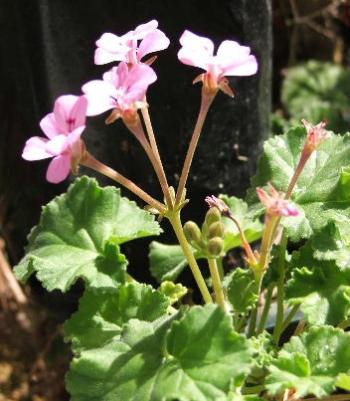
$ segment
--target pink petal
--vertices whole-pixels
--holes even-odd
[[[151,83],[156,82],[157,76],[153,69],[149,66],[144,64],[137,64],[130,69],[127,78],[126,84],[130,91],[137,88],[143,88],[145,91]],[[141,98],[137,100],[142,100]]]
[[[124,108],[127,104],[127,107],[125,108],[129,108],[131,104],[135,103],[136,102],[141,102],[144,100],[147,88],[141,87],[134,87],[126,93],[123,97]]]
[[[103,74],[103,81],[104,81],[110,84],[114,87],[117,87],[119,84],[119,80],[117,72],[120,65],[120,64],[124,64],[126,63],[122,62],[117,66],[119,67],[114,67],[108,71]]]
[[[211,61],[213,56],[214,46],[213,42],[209,39],[204,37],[199,36],[187,30],[180,36],[180,42],[183,47],[182,47],[178,53],[178,57],[181,62],[187,65],[195,66],[206,70],[208,65]]]
[[[60,130],[60,133],[68,133],[70,128],[68,122],[70,119],[72,109],[73,109],[78,98],[78,96],[70,95],[64,95],[57,98],[55,102],[54,109],[54,114],[57,125]]]
[[[230,76],[248,76],[253,75],[257,72],[258,68],[258,64],[256,59],[254,55],[249,55],[246,59],[241,61],[240,64],[234,64],[223,69],[223,75]]]
[[[86,127],[84,126],[80,126],[70,133],[67,137],[67,143],[68,143],[70,147],[74,145],[80,138],[82,133]]]
[[[115,74],[112,77],[113,81],[114,79],[114,84],[116,88],[120,87],[124,87],[127,85],[126,82],[128,78],[129,73],[129,69],[127,64],[123,62],[122,62],[111,72]],[[104,74],[104,80],[106,75],[107,74]]]
[[[70,155],[61,155],[54,158],[53,159],[50,163],[47,170],[46,177],[47,181],[51,183],[58,183],[66,179],[70,173],[71,165]]]
[[[161,30],[156,29],[156,30],[148,34],[140,43],[137,55],[139,60],[146,55],[154,52],[166,49],[169,45],[170,41]]]
[[[42,130],[48,138],[52,138],[57,135],[58,135],[63,132],[62,131],[59,127],[57,123],[55,118],[54,113],[49,113],[41,120],[39,124]]]
[[[199,36],[187,30],[180,36],[180,42],[183,47],[182,47],[178,53],[178,57],[181,62],[187,65],[194,66],[207,70],[208,63],[212,62],[213,56],[214,46],[213,42],[209,39],[204,37]]]
[[[122,37],[118,37],[118,36],[111,33],[104,33],[96,42],[96,46],[103,49],[108,52],[117,53],[127,52],[129,49],[125,42],[125,41]]]
[[[208,64],[210,62],[210,58],[205,52],[201,51],[197,51],[191,48],[184,47],[179,50],[178,55],[178,59],[184,64],[201,68],[204,70],[207,70]]]
[[[156,20],[152,20],[147,23],[137,26],[133,33],[134,39],[142,39],[147,35],[156,29],[157,29],[158,25],[158,23]]]
[[[76,101],[70,113],[70,119],[74,121],[74,123],[72,127],[73,130],[81,126],[85,126],[86,118],[86,113],[88,104],[87,99],[83,96],[79,96]]]
[[[224,40],[220,45],[217,52],[217,58],[222,67],[235,63],[239,63],[241,59],[243,60],[247,58],[250,54],[250,48],[245,46],[240,46],[238,42],[233,41],[229,40]]]
[[[194,49],[201,49],[206,52],[208,56],[213,56],[214,46],[213,42],[209,39],[195,34],[187,30],[186,29],[180,38],[180,44],[184,47],[186,47]]]
[[[53,138],[49,141],[46,144],[46,151],[52,156],[56,156],[62,154],[68,150],[69,146],[68,140],[67,139],[67,135],[63,134],[62,134]]]
[[[46,151],[46,143],[49,141],[45,138],[43,138],[36,136],[27,140],[24,148],[22,154],[22,158],[29,161],[36,160],[41,160],[47,158],[52,157],[52,155]]]
[[[95,51],[94,56],[94,63],[97,65],[101,65],[116,61],[125,61],[127,52],[110,52],[105,50],[101,48],[97,48]]]
[[[107,82],[100,80],[93,80],[83,85],[82,90],[85,94],[87,98],[88,102],[87,115],[92,116],[100,114],[110,109],[115,107],[115,102],[111,96],[116,97],[116,91],[113,85]]]

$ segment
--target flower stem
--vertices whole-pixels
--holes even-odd
[[[260,320],[257,331],[257,335],[263,332],[265,328],[266,324],[266,323],[270,309],[271,304],[274,285],[270,285],[267,290],[265,298],[264,306]]]
[[[277,310],[276,321],[273,336],[275,343],[278,344],[280,337],[282,333],[284,317],[284,297],[285,293],[284,289],[285,273],[285,255],[288,239],[285,233],[283,233],[280,245],[279,254],[278,267],[278,271],[279,275],[277,285]]]
[[[178,240],[181,247],[187,260],[205,303],[212,303],[212,298],[206,284],[195,258],[191,247],[187,241],[184,233],[180,217],[179,211],[174,211],[173,213],[169,213],[166,215],[170,222],[173,228]]]
[[[350,328],[350,317],[349,319],[343,320],[343,321],[339,323],[337,327],[342,329],[344,330],[348,328],[349,326]]]
[[[173,203],[169,190],[169,187],[167,181],[163,168],[161,164],[157,159],[151,147],[146,138],[140,119],[138,119],[136,124],[131,125],[127,124],[126,125],[128,128],[135,136],[139,141],[146,153],[148,157],[151,162],[155,172],[157,176],[168,207],[169,209]]]
[[[173,206],[173,200],[171,196],[169,191],[169,187],[164,169],[160,156],[158,148],[155,137],[154,132],[149,113],[148,107],[143,107],[141,111],[145,125],[147,134],[149,139],[150,145],[156,160],[159,167],[162,178],[165,182],[165,186],[167,189],[167,193],[163,195],[165,195],[167,200],[168,205],[172,210]]]
[[[176,196],[175,205],[178,205],[181,201],[188,177],[190,169],[194,155],[199,139],[203,126],[206,116],[211,105],[216,95],[207,95],[202,91],[201,105],[200,110],[190,143],[186,156],[181,174],[177,191]]]
[[[265,272],[265,271],[260,270],[262,271],[254,271],[256,283],[257,288],[258,298],[256,305],[252,311],[250,317],[248,331],[248,337],[255,336],[258,311],[260,303],[261,291],[262,283]]]
[[[81,164],[94,170],[108,177],[117,182],[121,185],[125,187],[140,198],[163,214],[166,210],[165,206],[161,203],[152,197],[144,191],[133,182],[116,171],[102,163],[96,159],[88,152],[86,152],[84,158],[81,162]]]
[[[295,330],[293,335],[296,336],[300,335],[305,329],[306,324],[306,320],[305,319],[301,319],[298,324]]]
[[[265,227],[261,244],[260,252],[259,265],[259,269],[264,271],[266,270],[269,259],[271,248],[272,247],[277,227],[280,221],[280,216],[268,215],[267,213],[265,220]]]
[[[285,319],[282,326],[282,332],[284,332],[292,321],[295,316],[299,310],[300,305],[294,305]]]
[[[225,297],[219,272],[217,262],[215,258],[208,258],[208,264],[212,280],[215,293],[215,299],[217,304],[226,312],[226,308]]]
[[[258,263],[255,256],[253,251],[249,243],[246,238],[244,231],[242,228],[240,223],[229,209],[225,214],[225,216],[229,218],[233,221],[237,228],[241,239],[243,248],[246,254],[247,262],[248,260],[249,265],[254,266]]]
[[[292,192],[294,189],[295,185],[301,174],[304,168],[306,163],[310,157],[311,153],[303,151],[303,153],[302,153],[296,169],[292,178],[289,184],[287,191],[285,195],[285,199],[289,199],[291,196]]]

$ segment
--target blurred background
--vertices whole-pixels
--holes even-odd
[[[141,24],[155,18],[172,42],[169,49],[160,54],[154,66],[159,80],[151,87],[148,95],[151,113],[163,161],[171,184],[176,185],[199,106],[201,88],[190,84],[200,71],[180,64],[176,56],[179,47],[178,38],[185,29],[210,38],[218,45],[223,39],[232,39],[251,47],[259,62],[259,73],[255,76],[230,79],[237,95],[233,100],[219,93],[210,111],[196,155],[188,185],[191,204],[184,212],[184,218],[200,221],[206,209],[203,199],[206,195],[222,193],[243,197],[258,160],[264,138],[283,133],[303,117],[314,123],[327,119],[329,128],[340,134],[350,130],[350,0],[208,0],[149,1],[131,0],[127,3],[116,0],[85,1],[81,0],[2,0],[0,7],[1,28],[0,97],[0,401],[62,401],[69,398],[64,389],[64,377],[71,357],[68,345],[63,342],[62,322],[75,310],[83,286],[79,282],[69,294],[47,293],[33,278],[26,286],[19,286],[12,274],[12,267],[23,257],[27,233],[38,221],[42,205],[67,189],[69,181],[57,186],[45,182],[46,161],[29,163],[20,158],[25,141],[33,135],[41,135],[38,123],[42,117],[51,111],[55,98],[65,93],[79,94],[81,86],[89,80],[99,78],[108,67],[93,65],[94,42],[106,31],[121,35]],[[138,144],[120,122],[105,127],[104,116],[89,120],[85,136],[89,150],[103,161],[132,179],[155,197],[160,197],[160,192],[150,165]],[[129,244],[122,249],[130,260],[131,273],[138,279],[155,284],[148,271],[147,262],[149,239]],[[182,280],[191,287],[191,275],[184,274]],[[173,242],[171,234],[164,234],[160,241]],[[96,176],[102,185],[111,184],[109,180]],[[125,190],[124,195],[134,198]]]

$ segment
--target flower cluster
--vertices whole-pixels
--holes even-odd
[[[155,59],[154,57],[144,60],[146,56],[167,48],[170,42],[164,33],[158,29],[158,21],[152,20],[120,36],[110,33],[104,33],[96,42],[94,58],[95,64],[102,65],[114,62],[120,62],[102,75],[102,79],[89,81],[82,86],[82,96],[66,95],[59,97],[56,101],[53,113],[48,114],[41,122],[40,126],[47,138],[33,137],[27,141],[22,155],[25,160],[37,160],[53,157],[47,172],[48,181],[58,183],[66,178],[70,171],[75,172],[87,153],[81,135],[85,127],[86,116],[95,116],[111,110],[111,114],[106,120],[107,124],[114,122],[117,118],[122,118],[124,122],[134,134],[138,129],[133,127],[140,125],[138,110],[147,107],[146,94],[149,85],[156,81],[157,75],[150,65]],[[203,81],[203,93],[214,96],[219,89],[233,97],[233,92],[229,86],[225,76],[240,76],[256,74],[258,61],[250,54],[250,47],[241,46],[236,42],[227,40],[222,42],[218,48],[217,55],[214,57],[214,44],[210,39],[198,36],[186,30],[180,38],[181,49],[178,53],[178,58],[182,63],[200,68],[206,71],[194,81]]]

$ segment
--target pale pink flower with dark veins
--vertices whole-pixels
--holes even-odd
[[[327,123],[323,121],[316,125],[313,125],[306,120],[302,118],[302,122],[307,132],[307,134],[306,147],[308,151],[314,151],[322,142],[331,137],[331,133],[325,129]]]
[[[300,211],[298,209],[293,203],[288,200],[284,199],[284,195],[280,193],[273,187],[271,183],[269,183],[269,189],[270,195],[262,188],[258,187],[256,191],[259,198],[266,208],[266,212],[268,215],[281,216],[293,216],[295,217],[300,215]]]
[[[216,55],[214,57],[214,43],[208,38],[199,36],[187,30],[182,35],[180,39],[180,43],[182,47],[178,53],[178,57],[181,62],[187,65],[198,67],[206,71],[206,73],[199,76],[208,89],[213,91],[219,88],[229,95],[233,96],[233,92],[228,86],[225,76],[248,76],[256,73],[258,66],[255,56],[250,54],[250,48],[245,46],[240,46],[237,42],[229,40],[223,41],[218,48]]]
[[[151,53],[166,49],[169,45],[170,42],[163,32],[157,29],[159,23],[155,20],[150,21],[150,22],[137,26],[135,30],[128,32],[120,37],[111,33],[104,33],[96,42],[97,50],[96,48],[94,59],[95,64],[100,65],[109,63],[115,61],[123,61],[132,65],[139,63],[143,57]],[[138,41],[141,41],[139,45],[138,47]]]
[[[87,115],[92,116],[100,114],[113,108],[119,116],[123,117],[126,112],[133,111],[145,106],[145,96],[148,86],[152,83],[156,81],[157,77],[153,69],[147,65],[143,64],[137,64],[129,68],[126,63],[122,62],[116,67],[114,67],[103,75],[103,80],[94,80],[83,85],[82,90],[85,94],[88,100],[88,106]]]
[[[54,183],[58,183],[64,180],[69,174],[71,170],[78,163],[83,151],[84,147],[80,137],[85,127],[87,105],[87,101],[84,96],[65,95],[58,97],[55,103],[53,112],[45,116],[40,122],[40,126],[47,138],[37,136],[31,137],[26,143],[22,155],[24,159],[29,161],[53,158],[48,167],[46,177],[49,182]]]

